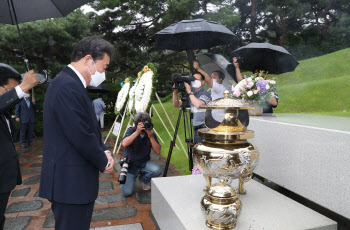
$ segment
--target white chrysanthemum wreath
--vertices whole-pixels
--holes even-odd
[[[155,76],[153,71],[146,65],[143,69],[143,73],[135,89],[135,107],[136,113],[143,112],[145,112],[148,108],[151,102],[151,98],[153,91],[153,86],[154,82],[153,81],[154,76]]]
[[[134,104],[135,92],[136,86],[137,86],[141,76],[141,72],[138,73],[138,78],[136,79],[134,84],[132,88],[130,89],[129,94],[128,106],[127,110],[130,114],[132,112]]]
[[[127,99],[129,93],[130,87],[130,83],[131,85],[129,78],[127,78],[126,77],[125,82],[122,88],[119,92],[117,98],[115,109],[115,113],[119,113],[123,108]]]

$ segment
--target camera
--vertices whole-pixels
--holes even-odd
[[[129,160],[126,159],[128,158],[124,158],[120,160],[120,163],[119,161],[121,168],[122,166],[121,170],[118,180],[119,183],[121,184],[125,184],[127,176],[128,168],[130,164]]]
[[[192,81],[196,80],[194,76],[192,76],[187,73],[181,73],[183,74],[177,73],[173,73],[172,76],[172,80],[174,81],[175,85],[174,89],[179,89],[179,90],[184,92],[186,91],[184,83],[186,82],[187,83],[191,85],[191,81]]]
[[[144,124],[144,128],[147,130],[152,130],[154,126],[153,125],[150,121],[144,121],[143,124]]]

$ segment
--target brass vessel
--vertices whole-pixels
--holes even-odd
[[[257,148],[246,140],[254,137],[254,131],[248,130],[241,122],[239,118],[240,109],[253,109],[250,105],[239,100],[228,98],[228,91],[225,91],[225,98],[221,98],[208,103],[206,106],[201,106],[201,109],[207,109],[205,120],[207,128],[198,130],[198,135],[206,139],[196,144],[193,149],[193,157],[195,165],[203,174],[206,180],[206,186],[204,189],[206,193],[201,202],[201,207],[207,221],[207,226],[213,229],[233,229],[237,220],[237,215],[241,207],[241,203],[235,191],[230,185],[234,179],[239,179],[238,190],[239,194],[245,194],[244,183],[249,181],[252,177],[253,171],[257,165],[259,160],[259,153]],[[237,211],[236,215],[228,214],[227,206],[234,205]],[[215,195],[220,192],[229,191],[232,193],[229,199],[223,195],[223,197]],[[216,120],[213,119],[215,113],[211,114],[211,110],[217,110],[222,111],[221,120],[218,121],[219,115],[216,114]],[[218,213],[224,213],[231,222],[223,224],[222,217]],[[212,178],[218,178],[220,182],[211,186]],[[209,215],[209,213],[215,213],[215,215]],[[214,207],[210,209],[207,207]],[[213,212],[212,209],[217,210]]]
[[[211,186],[204,196],[201,201],[201,208],[202,212],[206,218],[206,224],[209,228],[221,230],[226,229],[231,229],[235,227],[241,208],[241,202],[238,198],[237,194],[232,187],[222,182],[220,182]]]

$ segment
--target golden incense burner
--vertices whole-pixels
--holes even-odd
[[[254,131],[249,130],[243,125],[239,119],[239,112],[243,109],[252,109],[252,107],[248,104],[236,99],[228,98],[228,91],[225,91],[225,98],[221,98],[208,103],[206,106],[201,106],[201,109],[206,109],[205,125],[209,128],[198,129],[198,135],[206,139],[196,144],[193,150],[193,156],[195,165],[203,174],[206,180],[206,186],[204,189],[206,193],[201,203],[201,207],[205,217],[207,226],[213,229],[231,229],[235,227],[241,204],[235,191],[230,185],[234,178],[239,180],[238,192],[241,194],[246,194],[243,184],[252,178],[252,172],[258,164],[259,158],[259,153],[256,147],[246,140],[254,137]],[[215,196],[221,188],[225,191],[231,190],[232,194],[227,198],[227,194],[222,196]],[[226,212],[225,216],[230,216],[230,222],[223,222],[219,216]],[[211,181],[213,177],[219,179],[220,183],[212,185]],[[234,215],[227,210],[236,210]],[[235,209],[227,207],[234,204]],[[213,216],[217,216],[217,220],[213,219]],[[225,199],[224,203],[219,199]],[[209,206],[213,208],[208,211]]]

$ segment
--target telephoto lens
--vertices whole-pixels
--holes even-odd
[[[125,184],[127,176],[128,169],[129,165],[129,161],[125,158],[123,159],[119,162],[122,168],[121,169],[120,176],[119,174],[118,182],[121,184]]]

